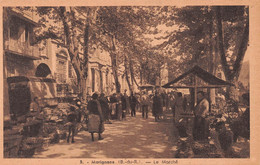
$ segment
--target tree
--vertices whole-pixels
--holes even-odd
[[[224,7],[219,6],[215,8],[216,12],[217,25],[218,39],[218,45],[220,53],[221,61],[225,75],[226,79],[231,82],[237,81],[241,67],[241,64],[243,60],[245,53],[247,49],[249,37],[249,20],[248,7],[244,6]],[[224,28],[223,26],[224,23]]]
[[[120,63],[125,62],[126,70],[128,65],[132,81],[133,81],[137,84],[134,74],[134,64],[133,66],[134,57],[140,54],[136,51],[137,46],[135,45],[140,39],[141,33],[147,24],[148,21],[146,21],[150,13],[145,8],[141,7],[129,7],[123,6],[125,7],[101,7],[98,13],[96,24],[100,31],[96,35],[96,39],[98,40],[98,44],[109,53],[111,58],[113,75],[115,80],[116,87],[116,91],[120,93],[120,84],[118,80],[118,70]],[[126,50],[127,54],[123,52]],[[130,90],[133,88],[129,86]],[[134,84],[132,82],[131,86]],[[130,83],[127,84],[130,85]]]
[[[103,49],[110,54],[113,75],[115,80],[116,91],[120,93],[120,84],[118,80],[118,73],[119,65],[124,61],[129,63],[129,70],[132,81],[136,82],[134,75],[134,71],[133,58],[128,57],[135,57],[133,54],[128,56],[126,53],[126,60],[122,60],[124,56],[122,52],[125,49],[132,53],[134,42],[144,27],[144,22],[143,17],[144,15],[147,20],[148,10],[144,11],[142,7],[37,7],[37,12],[41,17],[40,22],[42,26],[38,30],[38,41],[48,38],[52,38],[59,44],[65,47],[68,51],[73,66],[77,75],[78,83],[82,90],[81,90],[84,94],[84,86],[87,77],[88,63],[88,53],[92,46],[98,47],[98,49]],[[84,53],[79,52],[82,46],[84,50]],[[84,36],[80,34],[84,32]],[[141,29],[138,33],[138,28]],[[143,14],[141,17],[140,14]]]
[[[75,71],[77,78],[77,82],[79,90],[82,95],[83,99],[86,100],[86,81],[88,74],[88,58],[89,60],[88,49],[92,43],[90,33],[93,22],[93,18],[95,18],[95,14],[97,9],[96,7],[36,7],[35,11],[36,11],[40,18],[39,22],[40,26],[36,31],[37,36],[35,41],[39,42],[49,38],[53,39],[59,45],[67,49],[68,54],[70,58],[71,63]],[[83,49],[83,52],[80,50]]]
[[[222,64],[226,79],[231,82],[236,82],[244,55],[248,45],[249,24],[248,13],[248,7],[244,6],[200,6],[192,7],[186,6],[188,7],[174,8],[171,10],[167,10],[166,13],[172,13],[170,14],[162,14],[166,17],[161,17],[163,22],[168,26],[177,29],[170,32],[166,31],[165,36],[160,37],[157,39],[167,39],[163,43],[155,47],[157,49],[173,51],[176,56],[183,61],[178,63],[184,68],[190,68],[190,66],[198,64],[203,68],[214,74],[218,64]]]

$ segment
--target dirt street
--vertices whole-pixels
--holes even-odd
[[[172,123],[171,114],[168,114],[168,118],[163,120],[159,122],[154,122],[154,118],[150,115],[148,119],[142,119],[141,115],[142,114],[138,112],[136,117],[132,117],[128,116],[125,121],[112,121],[112,124],[105,124],[105,131],[103,135],[104,140],[98,141],[98,136],[99,135],[95,134],[95,141],[92,143],[90,133],[83,131],[80,132],[76,135],[74,144],[68,143],[65,141],[61,141],[60,143],[51,145],[46,148],[42,151],[34,155],[34,158],[173,158],[177,149],[177,138],[175,133],[176,129]]]

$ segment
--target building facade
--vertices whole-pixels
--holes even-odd
[[[74,69],[71,64],[67,49],[57,44],[54,40],[48,39],[45,42],[44,46],[39,44],[35,44],[35,40],[34,28],[38,26],[37,22],[39,19],[36,14],[31,11],[24,10],[17,8],[13,8],[5,7],[3,11],[4,51],[3,50],[4,78],[3,80],[4,84],[4,106],[5,108],[4,113],[7,120],[10,116],[7,78],[16,76],[35,77],[44,77],[56,79],[56,93],[57,97],[61,97],[76,96],[79,92],[77,88],[77,78]],[[89,62],[87,84],[86,83],[87,93],[90,97],[94,92],[103,93],[110,95],[116,92],[114,79],[111,67],[111,61],[109,53],[99,48],[89,51]],[[121,85],[121,91],[128,90],[128,85],[127,85],[124,73],[124,67],[120,66],[118,78]]]
[[[87,89],[88,95],[91,95],[96,92],[99,93],[103,93],[107,95],[109,95],[113,92],[115,91],[115,87],[114,80],[112,73],[111,64],[111,60],[109,54],[101,49],[96,49],[92,50],[89,56],[89,62],[87,84]]]
[[[57,90],[57,97],[62,97],[69,93],[75,93],[75,73],[72,68],[69,59],[66,49],[60,47],[54,42],[50,39],[46,40],[46,46],[39,45],[34,43],[35,36],[33,30],[37,26],[38,18],[36,14],[30,11],[24,10],[17,8],[11,8],[7,7],[3,9],[3,39],[4,43],[3,58],[3,67],[4,75],[3,79],[4,89],[4,115],[6,120],[10,120],[10,112],[9,97],[7,79],[10,77],[20,76],[29,77],[35,77],[52,78],[56,80],[56,88],[53,90]]]
[[[41,52],[38,46],[33,44],[33,28],[37,25],[36,20],[32,12],[23,11],[16,8],[9,8],[5,7],[7,8],[3,8],[3,39],[4,43],[3,52],[3,68],[4,74],[3,80],[5,97],[4,98],[4,119],[7,120],[10,118],[9,100],[7,79],[8,77],[17,76],[31,76],[35,75],[35,61],[41,59],[40,56]]]

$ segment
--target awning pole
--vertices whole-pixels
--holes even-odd
[[[194,75],[194,83],[195,81],[194,88],[194,108],[197,104],[197,84],[198,86],[197,81],[197,77],[198,76]]]

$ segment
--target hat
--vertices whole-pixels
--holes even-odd
[[[98,94],[96,93],[95,92],[92,96],[93,99],[97,99],[98,98]]]

